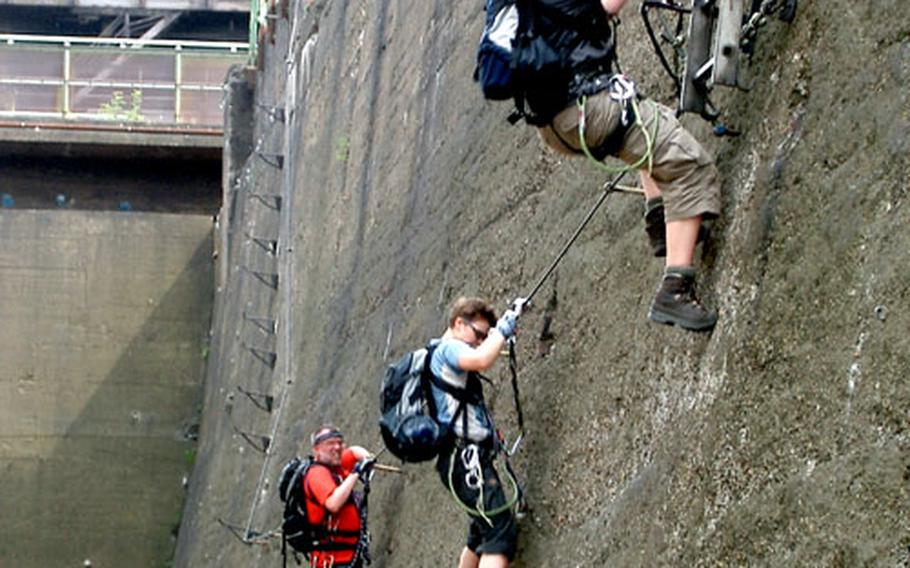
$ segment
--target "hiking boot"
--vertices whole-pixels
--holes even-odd
[[[665,223],[663,202],[661,197],[657,197],[646,201],[646,212],[644,217],[645,229],[649,243],[653,251],[653,256],[658,257],[666,257],[667,252],[666,245],[666,227]],[[703,223],[699,228],[696,244],[706,241],[711,232]]]
[[[695,285],[695,269],[688,267],[680,269],[668,269],[654,299],[651,304],[648,316],[654,322],[672,325],[677,325],[685,329],[695,331],[708,331],[713,328],[717,320],[716,312],[708,309],[701,303],[696,294]]]

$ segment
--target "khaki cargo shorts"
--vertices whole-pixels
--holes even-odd
[[[690,133],[683,128],[670,109],[649,99],[637,102],[643,123],[652,132],[655,113],[659,114],[659,127],[653,147],[653,165],[651,174],[663,196],[666,219],[670,221],[702,215],[704,219],[714,218],[720,213],[720,181],[713,159]],[[610,134],[620,125],[622,106],[611,98],[606,90],[588,97],[585,107],[585,141],[589,148],[598,148],[608,140]],[[539,135],[547,145],[564,154],[583,155],[578,136],[579,110],[574,104],[559,113],[548,126],[539,128]],[[628,164],[636,163],[646,152],[646,140],[641,128],[633,124],[626,132],[616,157]]]

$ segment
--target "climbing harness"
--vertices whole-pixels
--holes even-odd
[[[491,526],[494,526],[490,518],[508,511],[518,503],[523,494],[510,465],[507,465],[507,478],[511,487],[512,496],[504,504],[489,510],[485,508],[483,467],[480,454],[481,450],[476,444],[470,443],[461,448],[455,445],[449,458],[447,484],[456,503],[469,515],[480,517]],[[454,483],[454,473],[456,460],[460,460],[465,471],[464,478],[464,483],[467,488],[478,493],[474,504],[465,503],[457,494]]]
[[[623,113],[621,119],[622,125],[626,127],[630,126],[634,117],[630,115],[628,105],[634,101],[636,96],[635,85],[630,79],[623,75],[618,74],[611,77],[608,88],[608,92],[611,99],[619,103],[623,106]]]
[[[465,478],[465,483],[467,487],[473,490],[478,490],[482,488],[483,482],[483,477],[478,455],[477,447],[473,443],[462,450],[461,457],[462,463],[466,471]]]
[[[641,128],[645,140],[646,148],[645,152],[635,163],[618,166],[611,166],[603,163],[594,156],[585,139],[586,119],[586,108],[587,96],[580,96],[576,104],[579,112],[578,129],[579,143],[584,154],[599,168],[611,174],[621,174],[641,168],[646,162],[649,174],[653,165],[653,146],[658,133],[660,116],[656,103],[649,100],[645,102],[653,106],[654,112],[649,125],[644,124],[641,115],[634,82],[626,76],[619,74],[614,74],[609,80],[608,89],[609,97],[622,106],[621,122],[622,132],[632,127]],[[650,134],[647,128],[651,128]]]

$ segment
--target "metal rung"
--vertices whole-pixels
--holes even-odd
[[[267,454],[271,443],[271,438],[267,436],[247,433],[232,425],[235,432],[239,435],[252,447],[260,453]]]
[[[694,82],[695,81],[706,85],[707,78],[710,74],[714,66],[714,58],[712,57],[701,67],[696,71],[693,77]]]
[[[264,284],[276,290],[278,289],[279,279],[279,275],[276,273],[270,273],[252,270],[246,267],[242,267],[245,272],[248,273]]]
[[[256,237],[248,233],[245,233],[248,238],[267,252],[272,255],[277,254],[278,241],[273,239],[268,239],[264,238]]]
[[[257,348],[244,343],[243,347],[249,351],[250,351],[253,356],[271,369],[275,368],[277,360],[277,354],[272,351]]]
[[[267,394],[248,391],[240,386],[236,386],[237,390],[248,397],[251,402],[258,408],[270,413],[273,409],[274,405],[274,397]]]
[[[283,169],[284,162],[284,158],[283,154],[278,154],[259,152],[255,153],[266,163],[278,169]]]
[[[271,335],[276,333],[277,331],[278,324],[276,319],[268,317],[259,317],[249,316],[244,312],[242,316],[244,320],[252,323],[262,330]]]
[[[268,207],[277,210],[281,210],[282,200],[282,196],[279,194],[266,194],[250,192],[248,194],[251,198],[259,201]]]

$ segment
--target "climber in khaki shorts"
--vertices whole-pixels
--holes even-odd
[[[695,290],[696,270],[693,265],[696,243],[705,236],[700,222],[716,217],[720,211],[720,181],[713,159],[665,106],[639,96],[632,81],[616,69],[615,39],[610,19],[619,12],[627,0],[535,0],[534,30],[561,57],[560,63],[569,69],[557,79],[527,83],[520,94],[530,110],[531,119],[525,119],[537,127],[544,143],[562,153],[588,156],[605,169],[611,168],[599,163],[608,156],[617,157],[639,172],[646,199],[645,225],[655,256],[666,256],[664,276],[650,307],[649,318],[659,323],[672,324],[691,330],[704,331],[713,329],[718,315],[703,305]]]

